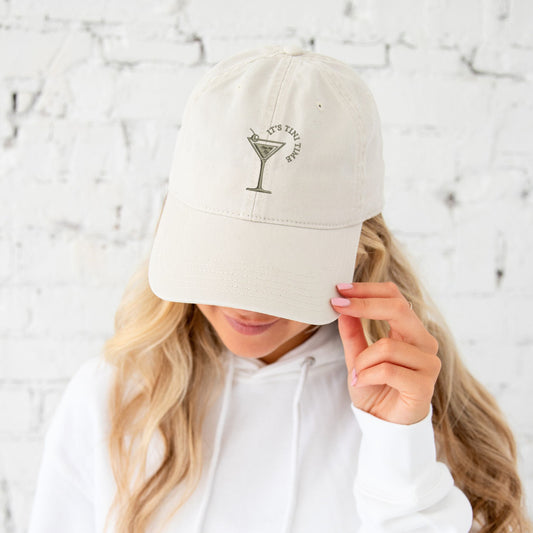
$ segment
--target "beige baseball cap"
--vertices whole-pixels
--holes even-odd
[[[149,283],[154,293],[163,300],[215,305],[253,311],[310,324],[325,324],[335,321],[339,315],[330,305],[330,298],[338,295],[335,284],[352,280],[362,222],[382,212],[384,171],[380,121],[374,100],[367,86],[350,66],[334,58],[292,46],[271,45],[246,51],[221,61],[208,71],[193,90],[186,104],[174,152],[167,194],[152,247],[149,265]]]

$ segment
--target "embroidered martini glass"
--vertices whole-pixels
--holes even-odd
[[[257,186],[254,188],[246,188],[246,190],[256,191],[266,193],[271,193],[271,191],[262,188],[263,171],[266,161],[287,143],[265,139],[260,139],[258,135],[250,128],[253,134],[253,135],[247,138],[259,157],[261,163],[259,179]]]

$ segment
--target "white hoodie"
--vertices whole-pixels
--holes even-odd
[[[437,459],[430,413],[424,420],[412,425],[400,425],[381,420],[353,406],[347,388],[347,373],[342,345],[336,321],[320,328],[315,334],[271,364],[238,356],[226,350],[222,355],[228,371],[224,390],[207,415],[203,434],[205,467],[198,487],[190,499],[174,516],[164,531],[170,533],[366,533],[419,532],[466,533],[471,527],[472,510],[466,497],[455,485],[448,468]],[[107,396],[113,368],[100,357],[92,357],[84,363],[69,382],[47,431],[28,533],[101,533],[115,487],[106,447],[108,431]],[[154,532],[176,500],[169,498],[159,512],[149,532]],[[149,465],[153,473],[163,448],[153,440]]]

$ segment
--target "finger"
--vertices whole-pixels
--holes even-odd
[[[401,395],[414,401],[418,401],[430,399],[433,394],[435,382],[432,377],[422,375],[421,373],[391,363],[385,362],[363,370],[357,375],[357,382],[355,386],[357,388],[373,385],[386,385],[398,391]]]
[[[344,297],[399,297],[403,296],[397,285],[393,282],[354,282],[350,283],[337,284],[337,289]],[[345,286],[345,288],[338,287],[340,285]]]
[[[354,317],[363,317],[376,320],[386,320],[389,324],[391,328],[391,338],[401,340],[412,344],[429,353],[437,353],[438,349],[438,344],[436,340],[425,328],[423,324],[414,312],[410,310],[409,305],[406,299],[402,297],[374,298],[359,298],[348,298],[350,303],[346,306],[339,306],[333,298],[331,302],[337,312],[343,314],[347,314]]]
[[[367,348],[368,344],[366,340],[361,322],[359,318],[346,315],[342,315],[338,317],[338,327],[343,346],[348,372],[353,369],[357,355]]]
[[[396,283],[391,282],[356,282],[337,284],[337,289],[342,296],[348,298],[354,297],[357,298],[399,298],[404,300],[409,308],[404,312],[412,314],[421,334],[425,338],[419,346],[430,353],[437,353],[438,349],[438,342],[426,329],[423,323],[413,310],[406,298],[405,298]],[[391,323],[391,330],[389,334],[390,338],[404,339],[401,333],[397,331]]]
[[[382,363],[387,362],[426,374],[430,376],[437,376],[440,370],[441,362],[437,356],[422,351],[415,346],[400,341],[387,338],[381,338],[360,353],[355,360],[355,364],[356,372],[359,373],[368,368]]]

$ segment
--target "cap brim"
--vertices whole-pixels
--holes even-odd
[[[159,298],[170,301],[204,304],[243,309],[310,324],[327,324],[337,319],[339,315],[330,304],[330,298],[339,296],[335,287],[336,283],[351,281],[362,224],[333,229],[317,229],[251,221],[197,210],[189,207],[169,192],[162,212],[152,248],[149,265],[149,283],[152,290]]]

